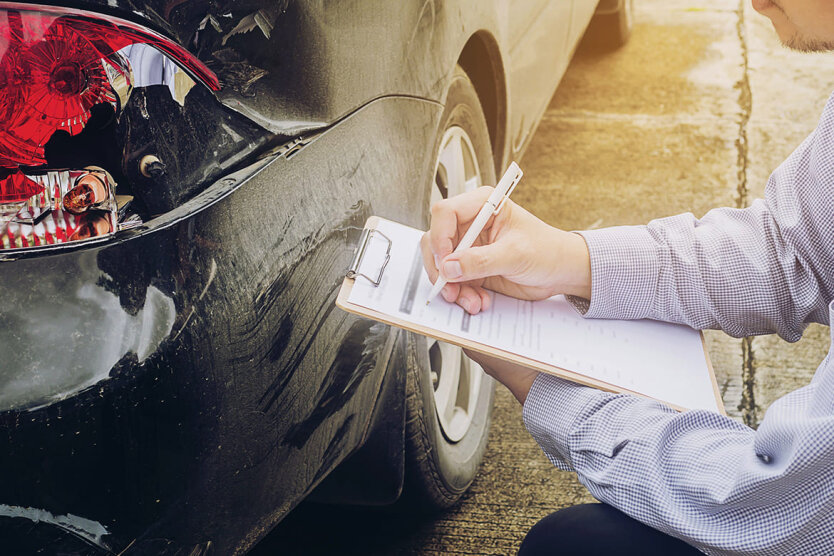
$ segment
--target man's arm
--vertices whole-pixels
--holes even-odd
[[[572,300],[587,316],[615,318],[650,318],[689,324],[696,328],[720,328],[737,337],[777,331],[785,339],[796,342],[808,322],[828,322],[827,304],[834,295],[834,127],[834,103],[830,98],[818,127],[770,177],[763,200],[758,200],[746,209],[717,208],[698,220],[689,214],[656,220],[646,225],[582,232],[591,253],[592,301]]]
[[[784,397],[772,405],[757,432],[726,417],[706,411],[675,412],[654,402],[631,396],[609,394],[540,374],[526,398],[524,409],[525,425],[552,462],[560,468],[575,470],[592,495],[639,520],[713,554],[823,554],[834,549],[834,431],[834,374],[823,366],[811,385]]]

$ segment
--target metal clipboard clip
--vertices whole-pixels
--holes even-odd
[[[346,273],[347,278],[354,279],[359,276],[363,277],[376,287],[380,284],[385,269],[390,259],[390,254],[393,241],[380,231],[374,229],[364,228],[352,262]],[[376,235],[381,236],[387,243],[384,261],[379,269],[376,280],[363,273],[359,272],[359,270],[371,239]]]

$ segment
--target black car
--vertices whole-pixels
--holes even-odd
[[[459,499],[477,472],[489,430],[493,384],[460,350],[343,313],[333,303],[364,221],[373,214],[425,228],[431,201],[495,181],[496,174],[521,155],[596,8],[594,0],[461,1],[179,0],[71,0],[39,4],[0,3],[0,477],[0,552],[7,554],[229,554],[247,551],[303,498],[359,504],[409,504],[424,508],[445,508]],[[610,43],[626,40],[630,24],[630,1],[602,1],[595,22]]]

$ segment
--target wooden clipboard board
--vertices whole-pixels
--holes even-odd
[[[366,275],[359,272],[367,244],[377,234],[389,241],[389,253],[391,248],[391,240],[375,229],[382,219],[376,216],[371,216],[366,223],[351,265],[342,284],[336,300],[336,305],[345,311],[409,331],[514,363],[565,379],[580,384],[615,393],[623,393],[651,399],[655,399],[640,393],[616,386],[606,382],[514,353],[496,348],[490,345],[477,342],[452,334],[421,325],[349,302],[350,294],[357,279],[366,279],[378,286],[387,264],[387,257],[376,275]],[[726,414],[715,374],[706,348],[703,332],[699,333],[718,409],[722,415]],[[679,411],[683,411],[687,409],[656,398],[660,402]]]

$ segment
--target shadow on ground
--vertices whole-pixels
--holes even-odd
[[[370,556],[409,553],[402,550],[403,545],[409,545],[409,539],[435,520],[436,516],[398,514],[375,508],[360,508],[304,503],[297,508],[272,531],[268,537],[251,552],[249,556],[299,555],[309,556],[324,555],[357,555]]]

